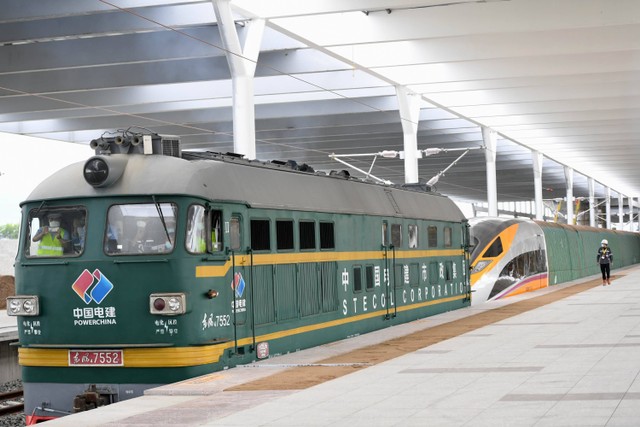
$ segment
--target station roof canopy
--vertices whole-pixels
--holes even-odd
[[[419,159],[419,177],[425,182],[452,163],[461,153],[453,149],[483,147],[482,126],[498,133],[497,156],[498,201],[532,200],[534,196],[532,149],[543,154],[543,198],[550,199],[566,196],[564,165],[574,169],[574,196],[588,197],[588,176],[596,179],[596,197],[603,197],[608,186],[614,195],[640,197],[640,1],[632,0],[230,0],[240,40],[245,36],[251,19],[266,20],[254,77],[257,159],[291,159],[325,170],[346,168],[328,156],[403,150],[403,133],[395,87],[400,86],[421,96],[418,149],[441,148],[451,151]],[[86,144],[93,139],[122,128],[141,127],[162,134],[180,136],[183,150],[233,151],[232,78],[211,1],[167,0],[4,0],[0,14],[0,131]],[[486,201],[485,151],[473,149],[442,177],[435,188],[453,198]],[[377,158],[371,173],[400,184],[404,181],[404,160]],[[368,172],[372,158],[354,157],[345,160]]]

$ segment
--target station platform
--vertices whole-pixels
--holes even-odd
[[[20,368],[18,364],[18,358],[17,347],[13,345],[18,341],[17,318],[6,314],[6,309],[0,310],[0,383],[16,380],[21,378]]]
[[[17,339],[18,335],[17,328],[17,317],[13,316],[8,316],[5,309],[0,309],[0,340],[4,341],[8,339]]]
[[[142,397],[47,422],[46,426],[138,426],[142,425],[219,426],[489,426],[637,426],[640,419],[640,267],[615,271],[611,286],[592,285],[585,290],[482,326],[474,325],[474,316],[502,308],[515,308],[517,304],[579,285],[573,282],[496,302],[468,308],[303,351],[149,390]],[[465,325],[467,332],[385,361],[364,367],[367,352],[345,365],[351,372],[303,389],[279,389],[270,379],[300,366],[312,369],[331,356],[350,352],[426,329],[434,331],[451,322]],[[261,382],[270,383],[272,387],[243,387]],[[580,281],[597,283],[595,276]]]

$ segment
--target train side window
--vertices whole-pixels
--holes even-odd
[[[392,245],[396,248],[401,248],[402,246],[402,228],[401,224],[392,224],[391,227],[391,241]]]
[[[235,251],[241,249],[241,236],[240,217],[232,217],[229,222],[229,241],[230,249]]]
[[[27,241],[25,245],[26,255],[30,257],[49,257],[78,256],[84,251],[85,243],[87,213],[85,208],[80,206],[46,209],[35,209],[29,212],[28,232],[26,236]]]
[[[294,235],[293,220],[276,220],[276,242],[278,250],[290,250],[294,249]]]
[[[221,240],[222,236],[221,229],[222,212],[217,210],[209,211],[208,215],[205,206],[199,205],[191,205],[187,215],[187,229],[185,239],[185,245],[188,252],[198,254],[209,252],[208,247],[209,242],[208,238],[210,235],[210,250],[214,252],[222,250],[222,244]],[[206,227],[208,222],[211,227]]]
[[[420,285],[420,265],[417,263],[411,263],[408,267],[409,279],[409,283],[413,286],[415,287]]]
[[[429,270],[428,275],[429,279],[429,283],[433,285],[438,283],[439,281],[439,266],[438,262],[431,262],[429,265]]]
[[[222,216],[222,212],[217,210],[212,210],[210,213],[211,235],[211,245],[212,251],[216,252],[222,250],[222,234],[221,230]]]
[[[320,249],[335,249],[334,224],[331,222],[320,222],[319,226],[320,228]]]
[[[374,273],[374,266],[372,265],[368,265],[366,266],[365,267],[365,278],[366,290],[369,291],[373,290],[374,288],[375,283],[374,282],[375,278]]]
[[[418,226],[415,224],[409,224],[408,226],[408,230],[409,248],[418,248]]]
[[[432,248],[438,246],[437,230],[437,226],[429,226],[427,231],[428,233],[428,247]]]
[[[388,227],[388,223],[385,221],[383,221],[382,226],[382,244],[384,247],[388,247],[389,245]]]
[[[487,258],[491,258],[499,256],[503,251],[503,248],[500,236],[498,236],[492,243],[482,256],[483,257]]]
[[[185,239],[185,246],[188,252],[196,254],[201,254],[206,252],[205,216],[206,212],[205,207],[201,205],[191,205],[188,210],[187,217],[187,227]]]
[[[452,272],[453,268],[453,264],[452,261],[446,261],[445,264],[445,280],[447,281],[451,281],[453,277],[453,273]]]
[[[448,248],[452,247],[452,228],[450,227],[444,227],[444,247]]]
[[[354,292],[358,292],[362,291],[362,267],[358,265],[353,267],[353,274]]]
[[[270,250],[270,234],[269,227],[270,221],[263,219],[253,219],[250,221],[251,233],[251,248],[256,251],[265,250]]]
[[[300,250],[316,250],[315,231],[315,222],[311,221],[300,221],[299,224]]]

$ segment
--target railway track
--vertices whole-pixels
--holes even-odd
[[[0,393],[0,417],[8,415],[22,412],[24,408],[23,399],[23,389],[8,392]]]

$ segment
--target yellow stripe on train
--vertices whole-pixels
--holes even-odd
[[[218,362],[226,349],[234,347],[234,341],[213,345],[181,347],[147,348],[123,348],[123,359],[125,368],[150,368],[185,367],[216,363]],[[69,349],[31,348],[18,348],[19,363],[21,366],[44,367],[68,367]],[[384,309],[358,315],[334,320],[256,336],[258,342],[273,340],[347,324],[385,315],[388,311]],[[389,308],[389,312],[396,310],[400,312],[413,310],[428,306],[460,300],[466,298],[465,294],[456,296],[402,306]],[[254,338],[249,337],[238,340],[238,346],[252,344]],[[121,346],[113,346],[117,348]]]
[[[362,252],[323,252],[301,253],[267,254],[253,254],[253,265],[267,265],[301,263],[343,261],[359,261],[381,259],[385,256],[383,251],[364,251]],[[395,256],[398,259],[409,259],[434,257],[463,256],[463,249],[450,249],[448,250],[434,250],[396,251]],[[215,266],[207,266],[203,265],[197,266],[195,274],[197,278],[220,277],[225,276],[234,263],[230,258],[223,265]],[[247,266],[251,264],[251,255],[235,255],[235,262],[236,266]],[[391,258],[391,252],[389,252],[389,258]]]

